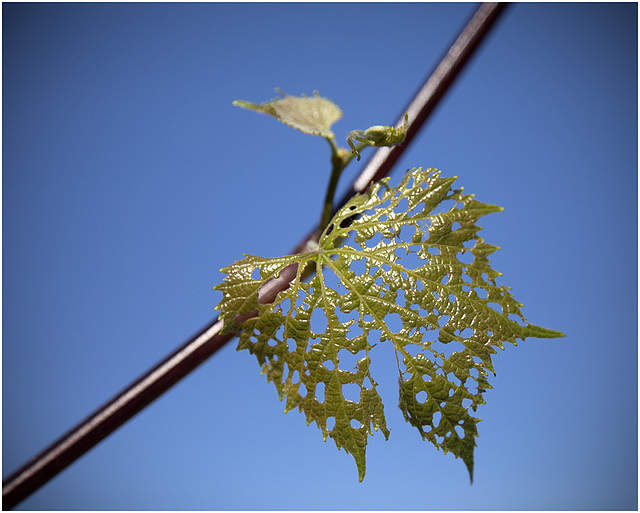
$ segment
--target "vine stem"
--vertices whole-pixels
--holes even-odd
[[[348,150],[338,147],[333,136],[330,138],[326,138],[331,147],[331,157],[332,169],[323,205],[320,221],[318,228],[318,237],[327,226],[333,215],[333,207],[335,192],[340,175],[353,156]]]
[[[234,337],[232,333],[222,334],[223,322],[217,318],[161,362],[112,399],[106,403],[3,481],[3,509],[11,509],[55,476],[210,357]],[[339,205],[344,204],[355,193],[364,191],[368,184],[386,175],[433,110],[475,50],[491,28],[506,4],[502,3],[482,3],[407,108],[402,109],[401,124],[405,111],[409,113],[410,122],[404,144],[390,148],[378,148]],[[279,278],[271,281],[263,287],[269,291],[264,297],[275,297],[279,290],[285,290],[296,275],[297,263],[283,270]],[[322,224],[313,229],[291,253],[305,252],[309,241],[316,240],[323,228]],[[324,221],[327,203],[325,199],[322,217]],[[351,155],[342,156],[347,163]],[[335,178],[336,185],[340,170]]]

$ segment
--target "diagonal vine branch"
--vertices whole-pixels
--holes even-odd
[[[234,333],[222,333],[222,321],[215,319],[165,359],[70,430],[3,481],[3,509],[11,509],[26,498],[165,392],[216,352],[234,337]],[[379,148],[369,161],[337,206],[342,206],[357,192],[363,192],[369,184],[387,175],[404,150],[410,143],[496,21],[506,4],[502,3],[482,3],[406,109],[401,109],[402,119],[408,111],[410,122],[404,144],[391,148]],[[296,264],[283,270],[278,279],[270,281],[260,291],[260,302],[271,302],[279,291],[285,289],[296,274]],[[293,249],[292,253],[299,253],[306,248],[307,242],[317,238],[317,226]]]

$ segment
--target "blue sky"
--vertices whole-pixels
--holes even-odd
[[[317,91],[338,103],[345,115],[333,128],[341,145],[351,129],[392,123],[474,10],[475,4],[109,4],[3,3],[3,476],[9,474],[211,321],[221,294],[211,289],[224,277],[218,270],[247,253],[269,257],[288,253],[317,220],[329,170],[327,142],[230,104],[236,99],[258,102],[273,98],[276,87],[295,95]],[[481,220],[483,239],[502,248],[490,258],[532,323],[566,332],[566,339],[525,341],[494,356],[497,375],[481,409],[473,487],[462,461],[438,451],[405,422],[398,407],[395,363],[383,364],[377,377],[391,434],[388,442],[378,433],[368,442],[366,478],[359,484],[354,461],[296,412],[286,413],[253,357],[230,343],[178,385],[22,503],[23,509],[560,509],[637,509],[637,4],[513,4],[396,167],[394,181],[413,166],[436,167],[482,201],[506,209]],[[365,150],[364,159],[346,169],[338,190],[340,196],[373,150]]]

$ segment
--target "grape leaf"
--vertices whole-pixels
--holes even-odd
[[[241,100],[234,101],[233,105],[268,114],[273,116],[280,121],[305,133],[321,136],[327,138],[333,138],[334,134],[330,129],[333,124],[341,118],[342,112],[340,108],[330,100],[319,96],[317,90],[312,97],[303,96],[297,97],[283,94],[283,98],[276,98],[268,102],[257,104]]]
[[[317,247],[305,253],[270,259],[250,255],[222,270],[228,274],[216,289],[224,292],[220,308],[226,331],[240,330],[239,349],[246,349],[255,355],[269,381],[273,382],[287,411],[297,408],[305,413],[308,424],[315,422],[323,434],[354,457],[361,481],[365,473],[365,452],[368,436],[378,429],[388,438],[383,404],[370,370],[374,334],[378,332],[380,341],[393,343],[399,372],[399,406],[406,420],[418,429],[423,439],[463,460],[473,481],[473,458],[478,419],[472,414],[483,401],[483,393],[490,388],[487,371],[494,372],[491,355],[506,342],[514,343],[527,337],[556,338],[564,334],[527,324],[509,288],[495,283],[500,273],[492,269],[487,257],[498,248],[485,243],[477,234],[480,229],[475,223],[480,217],[503,209],[477,201],[473,196],[451,188],[456,178],[442,178],[439,171],[418,169],[409,172],[396,188],[388,188],[386,179],[353,198],[337,212],[321,236]],[[295,279],[271,303],[261,304],[259,294],[261,286],[290,266],[297,266]],[[302,279],[307,266],[315,267],[316,273],[308,282]]]

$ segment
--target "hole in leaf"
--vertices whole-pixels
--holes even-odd
[[[402,213],[406,211],[409,205],[408,200],[406,197],[402,197],[394,209],[394,213]]]
[[[479,375],[479,372],[477,368],[472,368],[469,370],[469,374],[475,379],[477,379]]]
[[[526,322],[518,315],[513,313],[508,314],[508,316],[510,320],[515,322],[521,326],[526,326]]]
[[[416,401],[421,404],[423,404],[427,401],[428,397],[427,392],[425,391],[421,391],[416,394]]]
[[[328,287],[333,288],[334,290],[342,285],[340,279],[336,275],[332,268],[329,266],[324,267],[322,272],[325,286]]]
[[[442,415],[440,411],[436,411],[433,416],[432,424],[436,429],[439,425]]]
[[[268,345],[271,347],[276,347],[277,343],[277,340],[275,340],[272,338],[271,337],[268,341]],[[275,357],[274,358],[275,360]]]
[[[458,438],[462,439],[465,437],[465,433],[464,430],[460,425],[456,425],[454,428],[455,431],[458,437]]]
[[[289,298],[285,298],[280,304],[280,307],[283,313],[286,314],[290,311],[291,307],[291,302]]]
[[[432,377],[430,375],[426,374],[422,375],[423,382],[428,382],[432,380]]]
[[[438,339],[438,331],[434,330],[427,329],[423,329],[424,333],[422,340],[423,343],[428,343],[430,347],[432,342],[436,342]]]
[[[435,352],[438,353],[442,354],[446,349],[446,345],[443,343],[438,341],[434,341],[430,346],[430,349]]]
[[[475,395],[478,393],[477,386],[477,382],[472,378],[467,378],[465,381],[465,387],[470,394]]]
[[[350,423],[351,427],[355,429],[359,429],[362,428],[363,424],[359,421],[355,419],[351,419]]]
[[[367,339],[370,345],[373,345],[379,342],[380,342],[381,331],[377,329],[371,329],[368,334]]]
[[[372,248],[378,245],[383,239],[383,238],[382,234],[378,232],[372,237],[366,241],[366,247],[368,248]]]
[[[461,404],[464,409],[466,409],[470,407],[473,403],[473,401],[472,400],[468,398],[464,398]]]
[[[420,267],[425,264],[425,260],[419,258],[415,252],[411,252],[402,258],[400,262],[402,266],[408,269],[416,269]]]
[[[479,298],[486,299],[488,298],[488,294],[486,290],[482,288],[478,287],[475,287],[474,290]]]
[[[437,347],[442,347],[441,353],[443,354],[445,358],[449,358],[453,353],[460,352],[464,351],[465,347],[464,344],[458,341],[450,341],[449,343],[443,344],[439,342],[437,343],[442,345]]]
[[[295,370],[292,375],[291,378],[291,383],[294,384],[298,383],[300,378],[299,379],[299,374],[298,370]]]
[[[275,336],[279,342],[283,340],[284,329],[284,325],[281,325],[277,330]]]
[[[394,250],[394,255],[398,258],[402,258],[406,256],[407,255],[407,251],[406,248],[402,247],[399,247]]]
[[[327,430],[331,431],[334,429],[335,425],[335,418],[333,417],[328,417],[326,421],[326,426]]]
[[[316,385],[315,394],[316,400],[317,398],[318,402],[323,403],[325,399],[325,395],[324,392],[325,388],[325,384],[321,382]]]
[[[430,254],[437,256],[441,254],[440,250],[436,247],[432,246],[429,246],[427,249]]]
[[[362,329],[358,323],[352,323],[349,327],[349,329],[347,333],[347,337],[351,340],[363,334],[363,330]]]
[[[365,258],[359,258],[361,259],[352,260],[350,264],[349,269],[351,272],[355,273],[355,275],[359,276],[365,273],[366,269],[365,260]]]
[[[442,315],[438,320],[438,325],[441,327],[445,326],[448,321],[450,320],[450,316],[448,315]]]
[[[319,308],[315,308],[312,315],[310,324],[311,328],[314,333],[319,334],[323,333],[327,330],[328,324],[328,320],[323,309]]]
[[[331,371],[335,369],[335,365],[333,361],[329,360],[326,361],[322,363],[324,364],[322,364],[326,369]]]
[[[255,268],[252,272],[251,276],[252,280],[257,281],[261,281],[261,273],[259,268]]]
[[[307,390],[304,384],[305,383],[300,383],[298,390],[298,395],[299,393],[300,397],[306,397],[307,393]]]
[[[342,387],[342,393],[344,398],[349,401],[355,402],[359,402],[360,398],[360,387],[356,384],[343,384]]]
[[[474,334],[474,330],[470,328],[465,328],[460,334],[461,337],[466,339],[471,338]]]
[[[384,317],[384,322],[387,327],[392,333],[397,334],[403,328],[402,319],[398,313],[389,313]]]
[[[360,359],[357,354],[355,355],[346,349],[342,349],[338,352],[339,368],[342,370],[348,371],[352,371],[356,368],[358,359]]]
[[[291,338],[288,338],[286,342],[287,347],[290,353],[295,353],[297,349],[297,344],[295,340]]]
[[[405,224],[401,226],[400,232],[397,237],[403,242],[412,242],[414,237],[416,234],[417,230],[415,225]]]
[[[366,389],[371,389],[373,388],[373,384],[368,376],[363,380],[363,387]]]
[[[448,381],[456,386],[460,386],[462,383],[462,381],[456,377],[454,373],[452,372],[450,372],[447,376]]]
[[[397,292],[396,300],[396,304],[402,307],[406,307],[405,292],[403,289],[399,289]]]
[[[450,303],[455,303],[456,299],[456,297],[455,295],[451,293],[448,297]]]
[[[414,358],[418,355],[422,353],[422,346],[415,344],[409,344],[404,347],[407,352]]]

